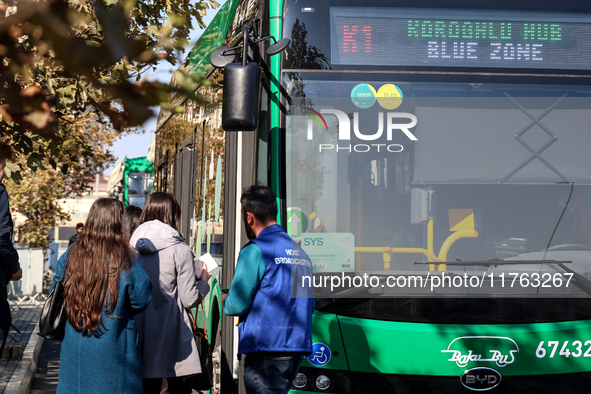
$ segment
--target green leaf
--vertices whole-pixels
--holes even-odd
[[[21,146],[23,150],[23,153],[26,154],[30,153],[33,147],[33,143],[31,139],[27,135],[23,134],[21,136]]]
[[[43,165],[43,156],[37,153],[32,153],[29,157],[27,161],[27,165],[32,169],[33,169],[35,172],[37,168],[45,169]]]
[[[18,184],[20,184],[22,180],[22,177],[20,171],[15,171],[17,172],[13,172],[10,177],[11,180]]]

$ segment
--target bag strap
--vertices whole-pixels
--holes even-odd
[[[208,336],[206,326],[206,322],[204,314],[204,310],[203,305],[201,300],[199,304],[196,308],[195,313],[193,317],[193,333],[197,332],[197,317],[199,306],[201,306],[201,307],[203,322],[204,327],[203,327],[205,335],[205,339],[208,340]]]

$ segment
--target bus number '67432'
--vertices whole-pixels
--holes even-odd
[[[559,356],[570,357],[579,357],[583,355],[583,357],[591,357],[591,340],[584,341],[584,346],[582,342],[578,340],[572,342],[570,347],[569,345],[569,341],[564,341],[558,353]],[[538,346],[536,350],[536,356],[539,358],[543,358],[547,356],[550,358],[554,357],[558,348],[560,344],[560,341],[541,341]],[[583,353],[583,346],[587,347],[586,351]],[[548,351],[545,349],[548,348]]]

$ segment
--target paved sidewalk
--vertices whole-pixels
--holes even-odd
[[[18,309],[11,301],[11,307],[13,328],[11,328],[6,346],[9,350],[4,352],[9,358],[0,358],[0,393],[5,394],[24,394],[27,392],[36,368],[37,357],[39,353],[42,343],[42,338],[37,335],[38,329],[38,321],[42,309],[43,301],[39,301],[38,305],[28,301],[22,303]]]
[[[45,340],[41,351],[37,365],[37,370],[33,380],[29,394],[52,394],[56,393],[58,383],[60,350],[61,342],[52,340]]]

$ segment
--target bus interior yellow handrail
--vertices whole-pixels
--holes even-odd
[[[384,269],[389,271],[392,253],[415,253],[425,255],[431,262],[437,262],[446,261],[448,253],[452,245],[459,240],[465,238],[474,238],[478,237],[478,231],[456,231],[449,235],[440,248],[438,256],[433,253],[434,231],[433,226],[434,219],[430,219],[427,225],[427,249],[412,247],[408,248],[402,247],[355,247],[355,253],[383,253]],[[446,264],[438,264],[438,271],[446,271]],[[435,271],[435,263],[429,265],[431,271]]]

